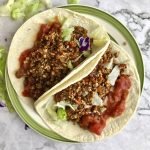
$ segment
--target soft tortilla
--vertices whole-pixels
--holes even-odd
[[[71,22],[70,26],[74,26],[78,25],[83,27],[87,29],[90,34],[94,29],[99,28],[100,28],[102,33],[102,37],[101,37],[104,42],[101,46],[97,47],[95,47],[93,52],[88,58],[72,71],[71,72],[65,79],[57,84],[54,88],[55,88],[67,80],[77,72],[79,71],[86,65],[94,58],[101,53],[102,53],[107,49],[110,42],[109,36],[108,35],[103,26],[100,25],[94,21],[79,14],[69,10],[61,8],[55,8],[43,12],[36,15],[31,18],[22,25],[18,30],[13,38],[9,51],[7,64],[8,68],[8,72],[10,79],[11,82],[16,92],[20,99],[26,103],[27,100],[31,100],[30,98],[22,96],[24,78],[19,79],[15,77],[15,73],[19,68],[19,57],[21,53],[25,50],[30,48],[33,47],[34,42],[35,40],[41,24],[46,23],[53,20],[55,16],[57,16],[61,19],[66,18],[70,18]],[[50,92],[49,91],[45,93],[45,94]]]
[[[79,72],[74,75],[71,79],[54,89],[49,91],[46,95],[40,98],[39,99],[35,104],[35,106],[36,110],[41,117],[44,121],[49,127],[51,129],[57,133],[58,134],[64,137],[73,141],[84,142],[91,142],[99,140],[115,134],[121,130],[129,120],[135,111],[139,100],[140,92],[140,83],[138,74],[134,63],[131,58],[127,53],[125,50],[124,50],[118,45],[113,42],[110,43],[113,52],[119,52],[119,56],[115,61],[120,64],[121,63],[126,63],[127,65],[128,70],[127,68],[126,74],[130,74],[131,76],[130,77],[132,82],[132,86],[130,90],[129,94],[126,100],[126,109],[124,113],[120,116],[116,118],[109,119],[107,123],[107,125],[100,136],[99,136],[81,128],[77,124],[75,125],[71,122],[58,120],[54,121],[47,112],[46,107],[51,107],[54,102],[54,98],[53,95],[69,86],[72,79],[72,84],[82,79],[85,75],[81,75],[86,73],[86,77],[89,73],[88,68],[92,67],[94,63],[94,61],[98,61],[102,57],[97,57],[91,61],[88,65],[88,67],[86,66]]]

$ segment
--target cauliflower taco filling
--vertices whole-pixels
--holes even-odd
[[[62,24],[59,20],[57,16],[53,22],[46,24],[42,24],[38,33],[33,47],[29,49],[22,52],[19,58],[20,68],[16,72],[16,77],[19,78],[24,77],[24,88],[22,92],[23,96],[29,97],[36,100],[45,92],[61,81],[63,78],[82,62],[90,55],[92,51],[92,47],[93,39],[88,36],[88,31],[83,27],[79,26],[75,26],[67,28],[64,25],[66,21]]]
[[[96,134],[100,135],[106,125],[106,121],[111,117],[115,117],[119,116],[124,112],[125,108],[125,104],[131,84],[130,76],[124,72],[127,68],[127,64],[116,64],[115,61],[120,53],[112,53],[111,48],[108,49],[103,56],[99,62],[94,70],[86,77],[80,81],[76,83],[71,85],[67,88],[61,91],[54,95],[55,105],[55,110],[57,114],[58,119],[67,121],[71,121],[76,124],[78,124],[81,128],[86,129]]]

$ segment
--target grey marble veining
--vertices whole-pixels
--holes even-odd
[[[90,144],[70,144],[58,142],[51,140],[49,140],[42,136],[38,134],[29,128],[24,129],[25,125],[24,124],[16,113],[10,114],[6,108],[0,108],[0,150],[76,150],[74,149],[83,150],[100,150],[98,149],[105,150],[149,150],[150,148],[150,64],[150,4],[149,0],[115,0],[81,0],[80,3],[83,4],[96,7],[106,11],[110,13],[120,20],[134,35],[140,47],[142,52],[145,65],[145,83],[142,94],[140,103],[136,113],[132,119],[126,127],[118,134],[111,138],[98,142]],[[7,18],[0,18],[0,45],[4,45],[8,48],[13,35],[22,22],[20,21],[15,22],[11,21]],[[67,4],[65,0],[53,0],[53,6],[63,5]]]

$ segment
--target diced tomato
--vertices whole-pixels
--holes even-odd
[[[42,35],[47,33],[49,31],[50,27],[50,25],[48,24],[41,24],[40,30],[39,31],[37,35],[37,40],[39,41],[41,39]]]
[[[122,89],[119,87],[115,87],[113,92],[112,95],[113,98],[115,102],[118,102],[119,101],[122,94]]]
[[[112,112],[111,116],[114,117],[120,116],[125,110],[125,102],[127,101],[125,101],[128,95],[128,90],[123,90],[122,93],[120,101],[117,103],[113,111]]]
[[[25,86],[23,92],[22,91],[23,96],[28,97],[30,97],[30,88],[31,86],[29,84]]]
[[[113,96],[113,92],[110,92],[108,95],[108,100],[110,101],[106,102],[110,105],[112,105],[114,102]]]
[[[82,117],[79,124],[80,124],[81,127],[86,128],[90,125],[89,124],[93,122],[93,116],[89,115],[86,115],[82,116]]]
[[[119,116],[124,112],[125,108],[125,101],[124,100],[119,102],[118,101],[118,105],[117,103],[116,106],[114,108],[113,110],[112,108],[111,117],[115,117]]]
[[[128,76],[126,75],[121,75],[120,77],[116,82],[115,87],[118,88],[123,89],[121,90],[128,89],[131,87],[131,82]]]
[[[106,122],[107,118],[102,118],[104,117],[99,118],[101,117],[99,116],[86,115],[82,116],[82,117],[79,124],[80,124],[80,127],[84,128],[88,128],[88,130],[99,135],[100,135],[103,129],[106,125]]]
[[[122,91],[122,95],[121,99],[126,99],[128,95],[129,91],[128,90],[124,90]]]
[[[20,67],[23,67],[24,66],[24,62],[27,56],[28,57],[30,55],[31,51],[31,49],[29,49],[25,50],[25,51],[21,53],[20,58],[19,56]]]
[[[105,128],[106,124],[106,120],[102,118],[101,118],[99,122],[97,123],[90,124],[89,129],[88,127],[89,131],[90,131],[97,134],[98,135],[100,135],[104,128]]]
[[[88,131],[90,131],[99,135],[100,135],[101,132],[103,128],[102,129],[100,123],[93,123],[95,124],[91,124],[88,129],[90,130]]]
[[[116,117],[121,115],[123,113],[125,109],[125,105],[126,99],[128,95],[128,90],[131,86],[131,82],[129,78],[130,77],[126,75],[122,75],[117,79],[113,92],[110,92],[108,95],[107,110],[105,114],[107,114],[112,117]]]

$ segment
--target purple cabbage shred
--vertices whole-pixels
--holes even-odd
[[[90,38],[89,37],[83,38],[85,37],[80,37],[79,40],[80,47],[80,51],[87,51],[90,47]]]

